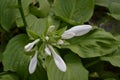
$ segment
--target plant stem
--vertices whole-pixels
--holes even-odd
[[[94,61],[84,66],[87,68],[101,61],[99,60],[95,60],[97,61]]]
[[[24,26],[27,27],[27,21],[26,23],[24,12],[22,6],[21,0],[18,0],[19,9],[21,14],[21,16],[23,20]]]

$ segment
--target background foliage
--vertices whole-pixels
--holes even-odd
[[[0,80],[120,80],[120,0],[17,0],[0,0]],[[61,56],[64,60],[67,66],[67,71],[64,73],[58,70],[52,58],[51,57],[47,57],[42,63],[41,59],[44,57],[39,56],[38,59],[38,63],[36,71],[32,74],[29,74],[28,69],[29,62],[31,58],[30,59],[30,55],[24,51],[24,46],[32,40],[36,39],[37,38],[42,38],[46,35],[46,30],[49,26],[54,25],[56,26],[56,33],[57,33],[63,30],[67,27],[68,29],[76,25],[81,25],[83,24],[88,24],[93,26],[93,29],[87,34],[83,36],[73,38],[66,41],[71,44],[69,45],[64,45],[59,47],[55,46]],[[44,53],[42,48],[42,44],[41,43],[39,50],[40,54],[43,55]]]

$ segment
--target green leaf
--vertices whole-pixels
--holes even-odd
[[[23,53],[25,53],[24,48],[24,46],[28,41],[29,40],[27,36],[23,34],[21,35],[19,35],[10,40],[6,48],[6,49],[3,54],[3,59],[4,71],[10,71],[8,70],[15,72],[16,72],[24,77],[25,77],[26,74],[27,76],[28,70],[28,65],[30,57],[28,57],[28,56]]]
[[[51,17],[45,18],[38,18],[33,15],[29,14],[30,15],[26,16],[26,20],[28,24],[27,31],[28,34],[31,39],[35,39],[46,34],[47,32],[47,28],[52,25],[56,26],[55,27],[55,29],[57,29],[59,25],[60,21],[59,20],[55,20],[55,19]],[[23,23],[21,18],[17,20],[17,24],[19,27],[24,25],[23,24]]]
[[[22,35],[18,35],[11,39],[8,44],[4,53],[3,54],[3,61],[4,71],[9,71],[16,72],[22,79],[29,80],[47,80],[47,76],[45,71],[41,65],[41,62],[40,64],[38,60],[38,65],[36,71],[35,70],[34,74],[30,75],[28,72],[28,67],[30,59],[30,56],[25,55],[24,46],[28,43],[29,39],[28,36],[24,35],[26,34],[20,34]]]
[[[9,31],[10,28],[12,28],[12,25],[16,17],[16,13],[15,13],[17,9],[16,8],[14,8],[15,6],[17,6],[17,0],[0,0],[0,22],[2,26],[7,31]],[[14,6],[14,7],[13,6]]]
[[[114,2],[120,2],[119,0],[95,0],[95,4],[101,6],[108,8],[109,8],[109,5]]]
[[[42,36],[46,33],[47,27],[47,18],[39,19],[35,18],[35,19],[33,23],[33,24],[28,26],[27,29],[29,36],[31,36],[32,39],[32,37],[35,38],[33,36],[34,34],[40,37],[41,36]]]
[[[0,75],[0,80],[19,80],[18,76],[14,75],[16,74],[12,74],[8,73],[10,74],[4,74]]]
[[[72,51],[77,54],[81,57],[85,58],[92,57],[102,56],[108,54],[109,54],[116,50],[119,44],[120,44],[118,40],[113,36],[109,33],[104,31],[104,30],[97,28],[92,30],[90,30],[92,31],[87,34],[83,36],[73,38],[69,40],[68,40],[71,45],[65,46],[62,47],[64,48],[68,48]]]
[[[48,15],[50,8],[50,6],[47,0],[38,0],[40,6],[38,7],[37,7],[33,5],[30,6],[30,11],[32,14],[37,16],[38,17],[46,17]]]
[[[100,58],[101,60],[110,62],[113,66],[120,67],[120,48],[119,46],[118,50],[117,50],[112,54],[104,56]]]
[[[109,15],[118,20],[120,20],[120,11],[119,13],[120,7],[120,0],[95,0],[95,4],[101,6],[103,6],[109,9],[110,12]]]
[[[93,13],[94,7],[94,0],[55,0],[54,3],[54,9],[55,15],[59,17],[63,20],[69,23],[70,24],[75,24],[73,25],[79,24],[83,24],[83,23],[88,21],[91,17]]]
[[[64,59],[67,66],[67,71],[66,72],[62,72],[59,70],[58,69],[55,64],[53,60],[54,59],[48,59],[47,62],[47,67],[46,65],[47,69],[48,79],[51,80],[88,80],[88,72],[84,67],[82,64],[82,63],[78,56],[74,54],[69,54],[65,56]]]
[[[114,18],[118,20],[120,20],[120,11],[119,13],[120,9],[120,1],[118,2],[113,2],[109,5],[110,15]]]
[[[112,1],[108,0],[95,0],[95,4],[100,6],[107,7],[108,7],[110,2]]]
[[[5,30],[8,31],[15,26],[12,26],[16,19],[16,18],[21,17],[18,7],[18,6],[17,2],[18,4],[17,0],[0,0],[0,23]],[[29,11],[28,10],[28,5],[30,4],[31,0],[22,0],[22,6],[24,10],[25,15],[27,15]]]

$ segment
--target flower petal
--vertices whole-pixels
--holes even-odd
[[[61,45],[64,44],[64,41],[60,39],[57,41],[57,44]]]
[[[51,52],[46,44],[45,49],[45,53],[50,56],[51,56]]]
[[[48,28],[48,32],[50,32],[54,31],[55,27],[56,26],[52,25]]]
[[[71,32],[75,33],[75,36],[81,36],[89,32],[92,28],[92,26],[90,25],[77,25],[79,26],[75,26],[64,32]]]
[[[56,65],[60,71],[65,72],[66,72],[67,67],[66,66],[65,62],[63,60],[55,51],[52,46],[49,45],[49,47],[51,51]]]
[[[37,66],[37,59],[38,51],[36,51],[34,55],[30,61],[29,68],[29,72],[30,74],[34,73]]]
[[[41,40],[39,39],[37,39],[32,42],[32,43],[36,44],[37,43]]]
[[[74,37],[75,35],[75,33],[74,32],[66,31],[61,35],[62,39],[69,39]]]
[[[48,35],[47,37],[46,35],[45,40],[48,41],[49,39]]]
[[[40,39],[36,39],[36,40],[30,43],[27,44],[27,46],[26,44],[24,48],[26,52],[28,52],[32,49],[34,45],[40,41]]]
[[[32,43],[28,43],[27,46],[26,44],[24,48],[26,52],[28,52],[33,48],[34,44]]]

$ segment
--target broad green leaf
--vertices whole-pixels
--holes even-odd
[[[0,80],[19,80],[19,78],[14,74],[9,74],[11,73],[7,74],[4,74],[0,75]]]
[[[101,56],[112,53],[114,51],[115,51],[120,43],[119,42],[116,38],[109,33],[104,31],[104,30],[97,28],[94,29],[90,31],[92,32],[89,32],[88,34],[78,37],[73,38],[69,40],[68,40],[71,45],[65,46],[62,47],[68,48],[74,52],[75,53],[79,55],[79,56],[84,58],[93,57]]]
[[[16,72],[23,76],[24,77],[27,75],[28,71],[28,65],[30,57],[28,57],[28,56],[23,53],[25,53],[24,48],[24,46],[28,41],[29,40],[27,36],[23,34],[21,35],[19,35],[10,40],[6,48],[6,49],[3,54],[3,59],[4,71],[10,71],[8,70],[15,72]]]
[[[112,1],[108,0],[95,0],[95,4],[100,6],[107,7],[108,7],[110,2]]]
[[[48,59],[47,62],[47,67],[46,65],[47,68],[48,80],[88,80],[88,72],[84,67],[82,64],[82,63],[78,56],[74,54],[69,54],[65,56],[64,59],[65,62],[67,66],[67,71],[65,72],[61,72],[56,66],[53,60],[54,59]]]
[[[101,6],[108,8],[109,8],[109,5],[114,2],[120,2],[120,0],[95,0],[95,4]]]
[[[103,6],[109,9],[110,12],[109,15],[118,20],[120,20],[120,11],[119,13],[120,7],[120,0],[95,0],[95,4],[101,6]]]
[[[104,56],[100,58],[101,60],[110,62],[113,66],[115,66],[120,67],[120,48],[117,49],[119,50],[115,50],[117,51],[112,54]]]
[[[27,28],[27,32],[31,39],[37,38],[38,37],[42,35],[44,35],[45,32],[47,27],[47,18],[41,18],[39,19],[32,15],[28,15],[26,18],[26,20],[28,24]],[[18,22],[17,20],[17,25],[22,26],[23,24],[22,20],[20,18]]]
[[[55,20],[55,19],[50,17],[46,18],[38,18],[33,15],[29,14],[30,15],[26,16],[26,20],[28,24],[27,31],[28,34],[31,39],[34,39],[39,37],[45,35],[46,31],[47,33],[47,28],[52,25],[55,25],[55,29],[57,29],[59,25],[60,21],[59,20]],[[23,23],[21,18],[17,20],[17,24],[19,27],[24,25],[23,24]]]
[[[18,7],[18,3],[17,0],[0,0],[0,22],[3,28],[7,31],[8,31],[12,28],[14,27],[13,24],[15,22],[16,18],[21,17]],[[22,0],[22,6],[24,10],[25,15],[27,15],[29,11],[28,10],[28,5],[30,4],[31,0]]]
[[[109,5],[110,15],[115,18],[115,19],[120,20],[120,1],[118,2],[113,2]]]
[[[35,18],[35,19],[32,25],[31,25],[27,27],[27,31],[29,35],[29,37],[30,35],[32,39],[32,36],[34,39],[33,35],[34,37],[34,34],[40,37],[41,36],[42,36],[46,33],[47,27],[47,18],[39,19]]]
[[[39,63],[36,70],[34,74],[30,75],[28,72],[28,65],[30,60],[30,56],[25,55],[24,47],[28,42],[29,41],[28,36],[24,35],[26,34],[20,34],[22,35],[18,35],[11,39],[8,44],[4,53],[3,54],[3,59],[4,71],[9,71],[16,72],[22,79],[26,79],[27,77],[27,80],[32,80],[30,79],[35,80],[45,80],[47,79],[46,74],[46,73],[43,68],[42,69],[41,63],[37,62]]]
[[[75,24],[73,25],[79,24],[83,24],[83,23],[88,21],[91,17],[93,13],[94,7],[94,0],[55,0],[54,3],[54,9],[55,15],[59,17],[63,20],[69,23],[70,24]]]
[[[50,8],[50,6],[47,0],[38,0],[39,6],[40,7],[37,7],[33,5],[30,6],[30,11],[32,14],[37,16],[38,17],[46,17],[48,15]]]
[[[5,30],[9,31],[9,29],[13,27],[12,25],[15,20],[16,16],[16,10],[18,10],[14,7],[17,6],[17,0],[0,0],[0,22],[2,26]]]

